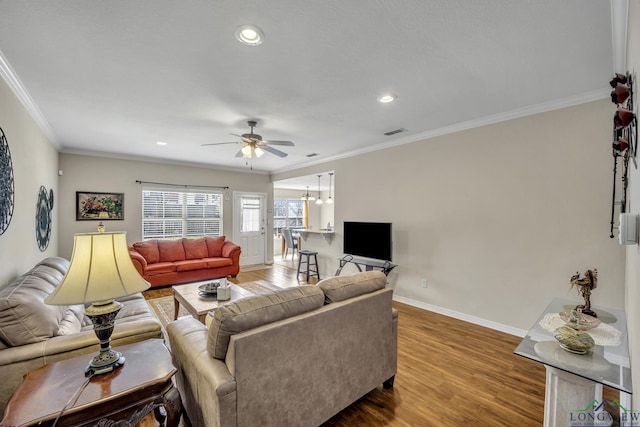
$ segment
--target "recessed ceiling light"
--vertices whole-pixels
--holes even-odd
[[[251,25],[242,25],[237,27],[235,31],[235,36],[237,40],[246,45],[253,46],[259,45],[263,42],[265,37],[263,31],[259,27]]]
[[[157,141],[157,143],[156,141],[157,145],[165,146],[169,144],[167,142]]]
[[[393,94],[384,94],[377,98],[378,102],[383,103],[389,103],[393,101],[397,98],[397,96]]]

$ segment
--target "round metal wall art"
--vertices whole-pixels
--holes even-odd
[[[51,218],[53,203],[53,197],[50,198],[45,187],[41,185],[39,192],[36,210],[36,237],[40,250],[44,252],[48,246],[51,234]]]
[[[12,218],[14,207],[14,179],[12,162],[8,143],[5,135],[2,129],[0,127],[0,236],[7,230]]]

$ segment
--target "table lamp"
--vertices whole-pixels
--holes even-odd
[[[114,328],[115,318],[123,305],[113,299],[140,292],[149,288],[150,284],[139,275],[130,258],[126,242],[126,232],[103,232],[99,233],[83,233],[75,234],[73,252],[69,268],[61,283],[44,302],[54,305],[92,304],[85,309],[85,315],[90,318],[94,326],[94,330],[100,342],[100,353],[94,357],[86,369],[84,374],[91,375],[107,373],[124,364],[125,360],[121,353],[111,349],[110,337]]]

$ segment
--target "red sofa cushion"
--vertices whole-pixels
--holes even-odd
[[[216,268],[229,266],[233,264],[232,260],[229,258],[208,258],[204,261],[206,261],[206,267],[209,268]]]
[[[205,238],[195,239],[185,238],[182,240],[184,248],[186,260],[199,259],[208,257],[208,250]]]
[[[222,257],[222,248],[224,244],[225,240],[225,236],[220,236],[215,238],[209,237],[205,238],[208,251],[208,257]]]
[[[176,267],[176,271],[180,272],[181,271],[186,271],[202,269],[207,269],[207,261],[200,259],[190,260],[179,261],[175,262]]]
[[[183,245],[181,238],[180,240],[158,240],[158,246],[160,257],[160,262],[166,262],[181,261],[185,260],[185,253]]]
[[[176,271],[176,265],[172,262],[162,262],[146,266],[148,267],[145,270],[145,276],[149,276],[161,274],[170,273]]]
[[[160,259],[158,244],[156,240],[150,240],[148,241],[137,242],[133,244],[133,248],[138,252],[144,257],[148,264],[158,263]]]

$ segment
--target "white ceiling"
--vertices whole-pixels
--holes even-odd
[[[290,155],[283,160],[269,153],[253,161],[253,172],[277,172],[478,125],[606,97],[609,91],[608,82],[626,47],[616,43],[616,26],[610,1],[556,0],[357,0],[342,1],[258,0],[134,0],[0,0],[0,72],[61,151],[249,170],[244,159],[234,157],[240,146],[236,144],[202,147],[203,143],[237,141],[230,133],[247,133],[247,118],[260,121],[255,131],[267,139],[295,141],[295,147],[278,147]],[[234,30],[241,24],[257,24],[266,34],[264,43],[256,47],[243,46],[234,38]],[[388,91],[398,95],[394,104],[379,104],[376,97]],[[408,131],[391,137],[382,134],[400,127]],[[165,147],[157,146],[156,141],[169,142]]]

